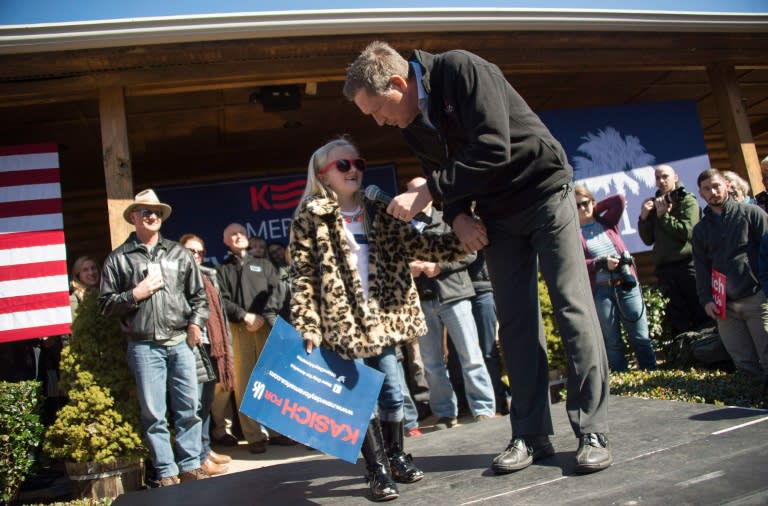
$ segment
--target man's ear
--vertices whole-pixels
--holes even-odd
[[[407,79],[399,75],[393,75],[389,80],[391,87],[404,94],[408,87],[408,83]]]

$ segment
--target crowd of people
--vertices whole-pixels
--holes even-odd
[[[400,127],[405,141],[422,163],[424,176],[408,181],[407,190],[385,204],[363,198],[364,158],[347,136],[318,147],[308,161],[306,188],[292,220],[289,245],[248,236],[244,225],[230,222],[221,234],[229,253],[215,269],[204,265],[205,242],[191,231],[174,242],[159,232],[173,210],[150,189],[138,193],[122,214],[135,231],[99,265],[92,257],[79,257],[71,267],[73,315],[87,290],[98,290],[99,311],[121,319],[129,364],[135,378],[145,441],[151,455],[151,485],[163,487],[226,473],[231,457],[211,450],[212,443],[230,447],[243,440],[252,454],[266,453],[270,444],[292,445],[297,443],[238,412],[249,377],[278,315],[290,321],[304,338],[306,351],[321,346],[382,371],[385,380],[361,446],[372,499],[389,501],[399,496],[398,484],[418,483],[425,475],[405,448],[406,436],[420,436],[419,420],[431,413],[435,429],[452,429],[462,407],[478,422],[509,413],[512,437],[489,465],[496,474],[516,472],[553,455],[547,352],[538,296],[538,272],[546,282],[568,362],[566,409],[577,444],[574,471],[585,474],[605,469],[613,463],[607,413],[609,372],[630,369],[624,333],[640,370],[658,368],[635,265],[618,229],[626,204],[621,194],[597,201],[588,188],[573,184],[572,168],[562,147],[494,65],[464,50],[433,54],[416,49],[408,60],[385,42],[371,42],[349,66],[343,94],[379,125]],[[707,204],[702,213],[695,195],[682,186],[672,165],[655,166],[656,194],[642,203],[637,225],[642,242],[652,247],[651,258],[660,287],[668,298],[668,320],[674,334],[715,326],[737,368],[765,379],[768,373],[768,336],[764,316],[768,310],[768,216],[759,196],[749,197],[749,185],[736,174],[709,169],[698,175],[698,193]],[[713,278],[723,282],[724,299],[713,296]],[[768,156],[762,163],[764,183],[768,183]]]

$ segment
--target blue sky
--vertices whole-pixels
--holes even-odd
[[[104,0],[0,0],[0,25],[112,19],[161,16],[242,12],[255,12],[275,10],[332,9],[385,8],[454,7],[562,8],[659,10],[664,11],[731,12],[768,12],[768,0],[627,0],[623,1],[591,0],[413,0],[389,0],[385,2],[373,2],[369,0],[290,0],[281,3],[240,0],[128,0],[124,1]]]

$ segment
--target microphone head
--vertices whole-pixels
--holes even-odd
[[[364,194],[367,199],[372,201],[376,201],[382,193],[380,189],[377,185],[368,185],[365,189]]]

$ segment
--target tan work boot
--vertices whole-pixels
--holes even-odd
[[[178,476],[168,476],[161,478],[158,482],[158,486],[161,487],[166,487],[170,486],[177,485],[180,483]]]
[[[180,480],[182,483],[190,481],[194,481],[204,479],[208,479],[210,476],[204,472],[200,467],[191,471],[185,471],[180,474]]]
[[[212,461],[217,464],[226,464],[230,463],[232,459],[229,455],[219,454],[210,449],[208,455],[208,459]]]
[[[202,471],[207,475],[212,476],[224,473],[228,471],[228,466],[222,464],[218,464],[209,458],[205,460],[201,466]]]

